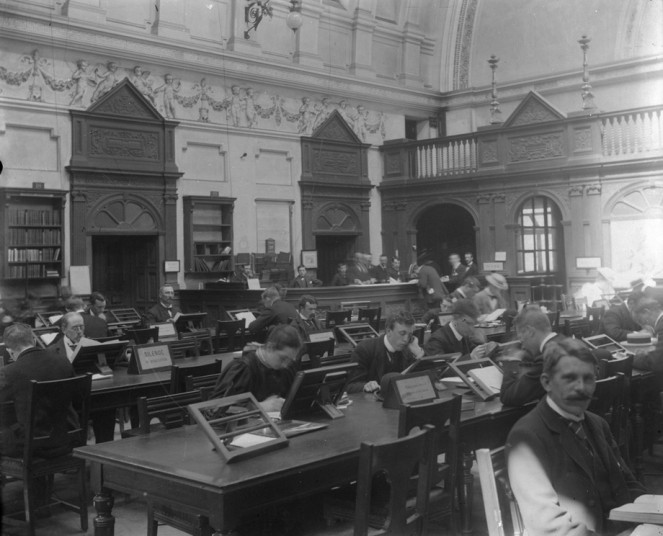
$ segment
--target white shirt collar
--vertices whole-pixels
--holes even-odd
[[[456,329],[453,322],[450,322],[449,324],[450,328],[454,334],[457,340],[459,341],[463,339],[463,337]]]
[[[388,352],[393,353],[397,352],[396,351],[393,347],[388,340],[387,336],[385,335],[384,339],[384,343],[386,348]]]
[[[659,322],[663,316],[663,311],[657,318],[656,322],[655,322],[653,327],[655,328],[656,326]]]
[[[560,408],[550,397],[551,396],[546,396],[546,401],[549,407],[556,413],[565,419],[577,422],[581,422],[584,421],[584,413],[580,416],[575,415],[568,412]]]
[[[462,287],[459,287],[455,290],[465,298],[467,298],[467,296],[463,290],[462,291]]]
[[[542,353],[544,349],[545,344],[554,337],[556,336],[556,333],[554,332],[550,332],[542,341],[539,350],[540,353]]]

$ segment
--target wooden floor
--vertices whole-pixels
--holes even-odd
[[[312,498],[285,508],[266,513],[262,516],[253,516],[239,531],[240,536],[332,536],[352,533],[350,524],[338,524],[332,527],[327,527],[322,517],[321,501],[317,498]],[[145,505],[140,498],[117,494],[113,512],[116,517],[115,536],[146,535]],[[57,506],[51,508],[49,517],[42,517],[37,520],[37,536],[58,536],[83,534],[80,528],[78,515]],[[654,456],[647,456],[645,460],[646,471],[655,474],[645,476],[644,481],[652,493],[663,494],[663,445],[655,447]],[[3,513],[22,510],[22,488],[17,482],[5,486],[2,493]],[[487,530],[478,478],[476,474],[473,522],[475,536],[487,536]],[[69,497],[74,486],[73,477],[64,474],[55,480],[55,491],[64,497]],[[164,526],[158,529],[159,536],[178,536],[184,534],[170,527]],[[429,531],[431,535],[450,534],[448,527],[441,525],[432,525]],[[87,534],[94,535],[93,520],[95,515],[90,496],[89,528]],[[2,534],[9,536],[24,534],[16,529],[3,526]]]

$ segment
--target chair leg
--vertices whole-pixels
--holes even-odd
[[[24,480],[24,489],[23,489],[25,513],[26,522],[28,527],[28,532],[29,536],[35,536],[35,510],[34,491],[33,486],[34,484],[32,475],[27,475]]]
[[[80,478],[79,487],[79,500],[80,516],[81,530],[87,533],[88,527],[88,503],[87,480],[86,467],[84,461],[79,468],[79,480]]]

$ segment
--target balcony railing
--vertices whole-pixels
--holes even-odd
[[[642,109],[601,115],[601,133],[602,155],[608,157],[614,157],[659,151],[663,149],[663,110],[660,106]]]
[[[386,181],[397,180],[439,180],[468,177],[478,174],[508,173],[512,170],[541,169],[549,165],[560,166],[591,162],[600,163],[663,156],[663,105],[644,108],[591,115],[575,115],[557,120],[497,127],[463,135],[417,141],[395,140],[386,142],[382,148]]]

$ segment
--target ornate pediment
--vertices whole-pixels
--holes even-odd
[[[150,119],[162,121],[163,117],[129,80],[125,79],[107,93],[100,99],[89,107],[87,112],[112,116],[130,117],[144,119]]]
[[[504,128],[534,124],[565,119],[566,115],[551,104],[535,91],[531,91],[509,117],[504,124]]]
[[[330,115],[313,133],[311,138],[330,140],[355,144],[362,144],[362,142],[344,119],[339,110],[334,110]]]

